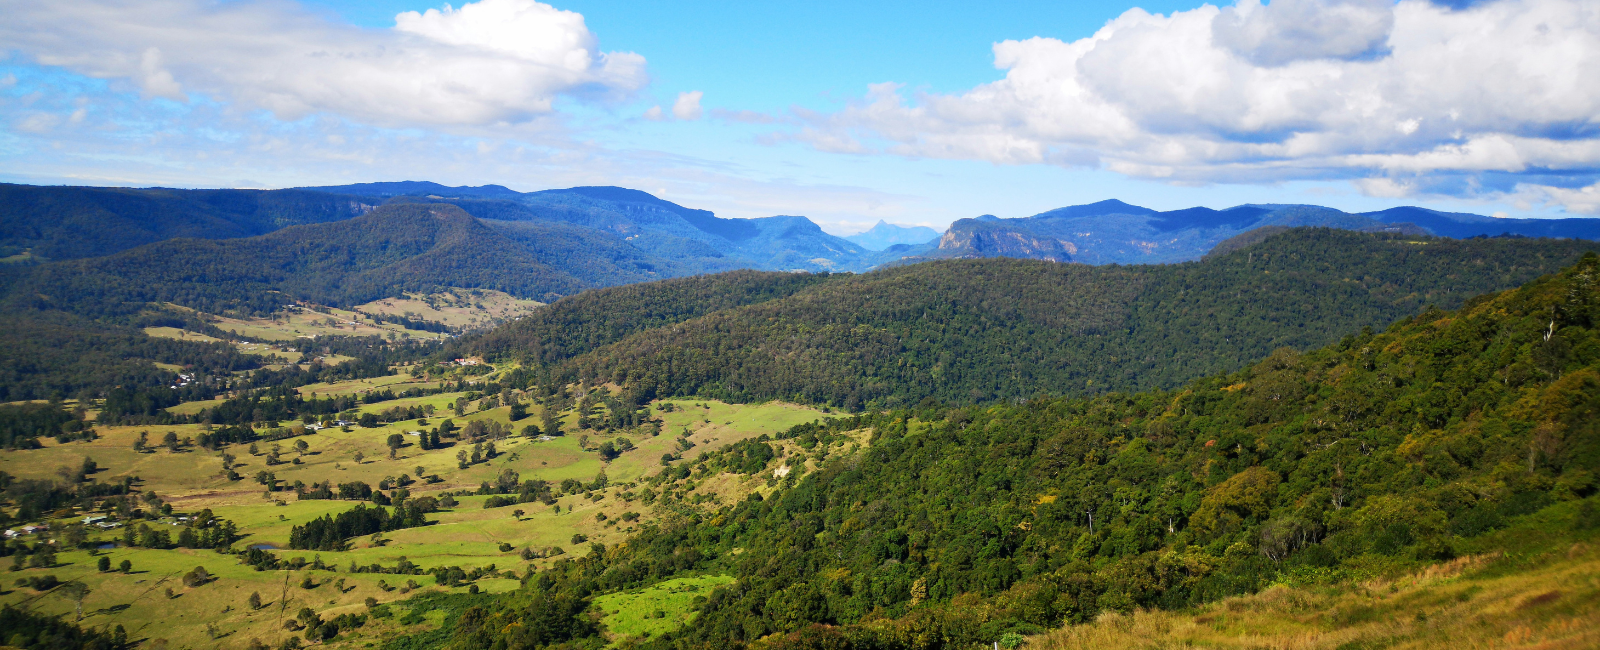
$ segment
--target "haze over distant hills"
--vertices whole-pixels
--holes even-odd
[[[867,231],[844,238],[870,250],[881,251],[896,245],[922,245],[937,239],[941,233],[933,229],[923,226],[908,226],[893,224],[880,220],[875,226]]]

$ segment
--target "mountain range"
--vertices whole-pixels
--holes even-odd
[[[955,221],[942,235],[930,228],[893,225],[881,221],[867,232],[841,238],[829,234],[804,217],[780,216],[755,219],[727,219],[660,199],[642,191],[614,187],[585,187],[520,193],[498,186],[452,188],[424,181],[301,188],[307,190],[391,200],[400,196],[452,202],[483,219],[560,221],[621,235],[640,249],[714,267],[713,259],[762,270],[862,271],[884,265],[947,258],[1009,257],[1093,264],[1171,263],[1198,259],[1221,242],[1261,227],[1325,227],[1358,231],[1437,235],[1442,237],[1511,236],[1600,239],[1600,219],[1507,219],[1405,206],[1372,212],[1351,213],[1316,205],[1250,204],[1219,210],[1203,207],[1161,211],[1113,200],[1060,208],[1029,217],[1004,219],[989,215]]]
[[[1407,207],[1355,214],[1315,205],[1251,204],[1220,210],[1198,207],[1162,212],[1112,199],[1091,204],[1065,207],[1025,218],[1002,219],[989,215],[955,221],[939,239],[936,247],[907,251],[909,260],[944,258],[1012,257],[1099,264],[1173,263],[1198,259],[1223,241],[1262,227],[1325,227],[1357,231],[1425,234],[1456,238],[1483,236],[1510,236],[1600,239],[1600,219],[1508,219]]]
[[[264,235],[288,227],[348,220],[386,204],[452,204],[505,236],[527,245],[542,237],[555,238],[544,248],[546,263],[582,279],[581,286],[598,286],[743,268],[777,271],[862,271],[932,259],[1004,257],[1098,264],[1170,263],[1198,259],[1224,241],[1259,228],[1311,226],[1363,231],[1437,235],[1446,237],[1513,236],[1600,239],[1600,219],[1503,219],[1406,207],[1356,214],[1314,205],[1250,204],[1219,210],[1204,207],[1159,211],[1114,200],[1064,207],[1028,217],[1004,219],[989,215],[955,221],[945,232],[879,222],[871,230],[844,238],[830,234],[802,215],[746,219],[724,218],[631,189],[600,186],[521,192],[497,185],[451,187],[431,182],[405,181],[271,190],[201,190],[52,187],[0,184],[0,262],[15,264],[105,256],[139,246],[178,238],[233,239]],[[597,270],[620,265],[631,272]]]
[[[870,250],[881,251],[896,245],[921,245],[937,239],[941,233],[933,229],[923,226],[908,226],[892,224],[881,220],[867,231],[844,238]]]

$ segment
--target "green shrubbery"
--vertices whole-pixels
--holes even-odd
[[[622,547],[592,545],[587,555],[562,561],[450,632],[462,645],[546,643],[592,636],[578,615],[552,623],[553,602],[655,583],[686,571],[714,569],[736,575],[737,585],[712,592],[693,621],[677,633],[641,642],[646,647],[741,647],[763,637],[768,647],[905,648],[967,647],[1135,608],[1178,608],[1258,589],[1276,579],[1340,579],[1426,563],[1531,536],[1545,543],[1600,525],[1600,507],[1594,504],[1600,461],[1600,258],[1591,255],[1571,269],[1512,292],[1471,300],[1461,312],[1424,311],[1380,333],[1364,332],[1308,354],[1284,348],[1238,373],[1199,380],[1177,391],[1060,398],[952,409],[926,399],[915,409],[800,426],[784,435],[820,452],[848,431],[872,428],[871,445],[858,455],[836,454],[767,499],[753,498],[664,527],[648,527]],[[748,446],[664,470],[650,482],[666,491],[716,465],[737,472],[747,458]],[[538,638],[498,631],[538,627]],[[1507,538],[1513,527],[1540,529]]]

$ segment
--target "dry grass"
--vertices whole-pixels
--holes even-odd
[[[531,313],[545,304],[538,301],[519,299],[498,291],[486,290],[453,289],[448,291],[429,295],[409,294],[404,298],[388,298],[360,305],[355,309],[361,312],[373,314],[408,315],[456,327],[479,328],[508,321]]]
[[[1558,650],[1600,647],[1600,555],[1579,543],[1563,557],[1533,569],[1492,577],[1484,570],[1498,559],[1492,555],[1463,558],[1394,580],[1377,580],[1342,588],[1294,588],[1278,585],[1257,594],[1225,600],[1191,613],[1144,611],[1104,614],[1094,623],[1064,629],[1030,639],[1026,647],[1055,650],[1093,648],[1098,650],[1192,648],[1284,650],[1353,650],[1371,648],[1450,648],[1454,650],[1516,648]]]

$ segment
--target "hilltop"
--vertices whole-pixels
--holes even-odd
[[[913,404],[925,397],[960,403],[1060,394],[1167,388],[1213,373],[1229,371],[1278,347],[1314,348],[1364,327],[1378,327],[1432,305],[1451,308],[1482,292],[1512,287],[1569,264],[1597,244],[1575,240],[1453,239],[1296,228],[1221,256],[1184,264],[1112,267],[1007,259],[948,260],[896,267],[859,275],[834,275],[806,285],[769,276],[796,290],[772,291],[750,304],[697,306],[695,295],[717,295],[718,277],[607,289],[555,302],[542,314],[454,344],[455,354],[540,363],[542,372],[567,380],[631,385],[649,395],[704,395],[733,400],[794,399],[855,409]],[[615,327],[612,318],[659,304],[647,326]]]
[[[43,187],[0,183],[0,259],[43,261],[103,256],[146,244],[177,238],[223,239],[256,236],[288,226],[336,221],[361,216],[380,203],[364,197],[295,190],[184,190],[160,188]]]

